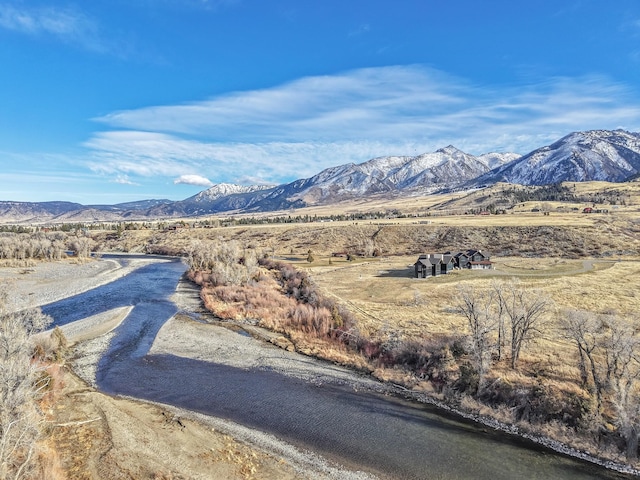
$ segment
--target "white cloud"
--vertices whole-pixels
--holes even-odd
[[[111,50],[109,43],[101,34],[98,24],[92,19],[80,11],[68,8],[48,7],[19,7],[6,3],[0,3],[0,28],[34,36],[54,37],[63,42],[69,43],[84,49],[101,53],[106,53]]]
[[[362,69],[331,76],[308,77],[268,89],[232,93],[190,104],[159,106],[116,112],[97,119],[115,130],[97,133],[86,142],[94,157],[93,169],[113,174],[181,176],[185,171],[196,171],[217,182],[250,178],[279,183],[312,175],[324,168],[350,162],[361,162],[381,155],[416,155],[452,144],[470,153],[478,154],[493,151],[511,151],[526,153],[573,131],[601,128],[640,129],[640,110],[637,92],[605,77],[551,78],[544,82],[506,87],[478,86],[435,70],[419,66],[401,66]]]
[[[181,176],[174,180],[173,184],[184,184],[198,186],[202,186],[209,187],[214,184],[208,179],[202,176],[193,174],[180,175]]]
[[[433,70],[412,66],[364,69],[333,76],[307,77],[270,89],[231,93],[205,101],[173,106],[161,106],[116,112],[97,119],[112,127],[206,136],[219,141],[296,141],[325,140],[334,141],[383,135],[391,138],[393,122],[402,119],[403,126],[417,128],[416,120],[445,111],[459,102],[459,81]],[[363,126],[378,128],[376,132],[362,131]]]
[[[115,178],[114,183],[116,183],[124,185],[130,185],[135,186],[140,185],[134,182],[129,179],[128,175],[124,175],[120,174],[121,175],[117,175],[116,180]]]
[[[258,144],[201,142],[159,133],[132,131],[115,131],[98,133],[84,145],[93,150],[93,159],[89,164],[90,168],[98,173],[111,174],[123,173],[131,175],[180,177],[185,170],[206,172],[208,178],[214,178],[216,183],[227,181],[235,183],[247,183],[246,179],[251,178],[251,183],[281,183],[296,178],[313,175],[326,166],[357,161],[382,154],[392,154],[401,150],[422,151],[418,146],[403,144],[388,145],[377,142],[317,143],[270,142]]]

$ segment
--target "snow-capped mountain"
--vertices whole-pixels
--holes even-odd
[[[198,203],[205,203],[214,201],[222,197],[239,194],[251,193],[271,188],[273,186],[261,185],[246,186],[224,183],[213,185],[213,186],[201,192],[190,198],[191,201]]]
[[[501,167],[497,168],[475,180],[475,184],[486,184],[502,181],[526,185],[541,185],[567,181],[580,182],[594,180],[601,180],[615,182],[623,181],[631,176],[640,172],[640,134],[619,130],[612,131],[602,130],[571,133],[553,144],[538,149]]]
[[[272,199],[279,198],[309,204],[313,204],[381,193],[399,194],[406,193],[428,193],[439,189],[455,187],[463,184],[490,170],[490,165],[501,164],[519,157],[519,155],[494,153],[477,157],[463,152],[452,146],[448,146],[435,152],[414,156],[395,156],[379,157],[360,164],[349,164],[325,169],[313,177],[296,181],[276,188],[268,197]]]
[[[23,222],[114,221],[204,215],[222,212],[272,211],[334,202],[351,198],[365,198],[370,195],[381,194],[397,196],[426,194],[447,189],[476,187],[502,181],[527,185],[538,185],[569,181],[576,182],[594,180],[617,182],[637,176],[640,172],[640,134],[619,130],[612,131],[596,130],[569,134],[551,145],[540,148],[522,157],[513,153],[490,153],[478,156],[470,155],[452,146],[417,156],[382,156],[359,164],[350,163],[325,169],[312,177],[277,186],[244,186],[225,184],[216,185],[182,201],[151,200],[108,206],[86,206],[64,202],[31,203],[25,202],[0,202],[0,220],[7,222]]]
[[[490,153],[477,157],[466,153],[452,146],[448,146],[433,153],[425,154],[414,158],[393,174],[393,179],[397,181],[398,187],[402,189],[424,188],[431,189],[452,188],[464,183],[469,179],[475,178],[485,173],[496,166],[500,166],[520,156],[512,153]]]

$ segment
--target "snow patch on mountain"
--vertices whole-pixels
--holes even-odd
[[[229,195],[251,193],[271,188],[274,186],[264,185],[255,185],[247,186],[225,183],[219,183],[197,194],[190,199],[196,202],[210,202]]]
[[[556,183],[564,181],[574,181],[578,182],[596,180],[600,180],[616,182],[621,181],[640,171],[640,135],[622,130],[608,131],[602,129],[583,132],[575,132],[564,137],[551,145],[540,148],[522,157],[479,177],[476,183],[490,183],[496,181],[503,181],[526,185],[539,185]]]

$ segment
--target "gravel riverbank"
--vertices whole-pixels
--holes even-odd
[[[62,441],[56,437],[64,464],[71,461],[65,457],[73,457],[75,475],[70,472],[68,478],[118,479],[123,478],[274,479],[372,479],[368,474],[349,471],[313,453],[300,450],[270,435],[223,420],[168,406],[124,398],[114,398],[95,391],[95,375],[98,361],[107,349],[117,327],[127,316],[133,307],[121,307],[61,326],[73,349],[72,373],[66,374],[63,394],[52,418],[65,429],[76,424]],[[229,354],[227,361],[248,367],[263,363],[264,367],[287,371],[320,381],[336,380],[350,373],[344,370],[322,375],[322,368],[312,360],[296,367],[283,350],[267,345],[268,354],[262,353],[255,340],[223,328],[197,323],[185,316],[199,310],[199,296],[189,284],[181,282],[173,298],[182,313],[168,321],[159,333],[150,353],[164,352],[209,361],[220,361]],[[112,259],[79,263],[68,261],[38,264],[28,268],[12,267],[0,268],[0,280],[8,292],[7,310],[14,311],[40,306],[87,291],[118,279],[151,262],[164,261],[160,258],[133,258],[122,263]],[[86,446],[70,440],[87,429],[86,437],[94,437]],[[109,445],[105,452],[94,447],[100,444]],[[204,342],[203,328],[209,329]]]

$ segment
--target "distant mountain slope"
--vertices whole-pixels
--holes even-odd
[[[41,202],[37,203],[4,201],[6,202],[0,202],[0,219],[6,219],[17,222],[37,221],[41,218],[50,218],[80,209],[84,207],[80,204],[68,202]]]
[[[213,186],[201,192],[190,198],[192,202],[205,204],[214,201],[226,196],[240,194],[252,193],[261,191],[272,188],[272,186],[259,185],[245,186],[225,183],[221,183]]]
[[[512,153],[490,153],[478,156],[471,155],[451,146],[417,156],[392,156],[380,157],[358,164],[351,163],[328,168],[311,177],[276,186],[241,186],[229,184],[218,184],[182,201],[150,200],[112,205],[85,206],[67,202],[28,203],[24,202],[0,202],[0,222],[74,222],[136,220],[205,215],[223,212],[247,212],[280,210],[320,204],[328,204],[353,198],[366,198],[372,195],[423,195],[447,189],[465,189],[494,184],[500,181],[525,185],[544,185],[565,181],[578,182],[596,180],[618,182],[637,177],[640,171],[640,134],[619,130],[594,130],[573,133],[548,146],[540,148],[522,157]]]
[[[184,200],[150,209],[146,212],[150,216],[178,216],[203,215],[216,212],[222,212],[240,210],[248,208],[265,197],[275,187],[262,185],[243,186],[223,183],[211,187],[195,195]]]
[[[167,199],[151,199],[149,200],[133,201],[131,202],[121,203],[114,205],[97,205],[92,207],[101,210],[114,210],[121,211],[144,210],[158,206],[172,203],[172,201]]]
[[[436,190],[460,185],[488,171],[495,165],[502,165],[520,156],[512,153],[493,153],[475,157],[450,146],[437,151],[417,156],[391,156],[375,158],[360,164],[347,164],[328,168],[311,177],[274,187],[256,186],[246,187],[224,184],[216,185],[186,200],[148,210],[148,215],[155,216],[197,215],[233,211],[269,211],[330,203],[351,198],[365,197],[369,195],[384,193],[399,195],[410,193],[428,193]]]
[[[451,145],[435,152],[412,157],[408,156],[392,156],[376,158],[360,164],[348,164],[326,169],[312,177],[276,187],[259,202],[254,203],[255,207],[262,210],[271,208],[275,205],[285,206],[308,205],[332,202],[375,194],[386,193],[397,195],[412,193],[428,193],[440,189],[461,185],[490,170],[490,165],[503,164],[520,156],[510,153],[504,154],[494,153],[478,157],[462,152]]]
[[[612,131],[600,130],[571,133],[551,145],[543,147],[477,178],[473,183],[478,184],[492,184],[498,181],[527,185],[542,185],[568,181],[579,182],[597,180],[616,182],[623,181],[640,171],[640,134],[619,130]]]
[[[7,222],[35,223],[50,222],[68,223],[102,221],[121,221],[133,216],[141,219],[145,218],[144,211],[154,206],[172,204],[171,200],[143,200],[113,205],[98,205],[86,206],[81,204],[68,202],[24,202],[0,201],[0,220]]]

